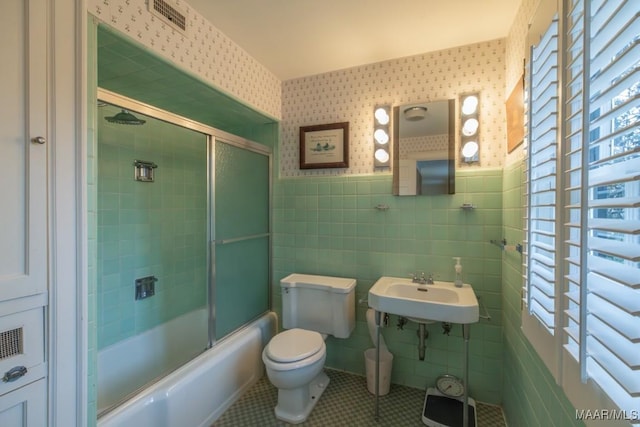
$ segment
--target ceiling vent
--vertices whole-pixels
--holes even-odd
[[[185,34],[187,30],[187,25],[185,13],[180,10],[176,5],[166,0],[148,0],[148,8],[150,12],[158,17],[163,21],[170,25],[177,30]]]

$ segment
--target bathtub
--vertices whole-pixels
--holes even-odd
[[[208,427],[247,389],[260,379],[264,373],[264,367],[260,357],[263,347],[276,332],[277,320],[275,313],[268,313],[257,320],[226,337],[209,349],[107,413],[98,419],[97,427]],[[114,371],[109,371],[109,365],[117,352],[127,350],[122,348],[107,348],[98,355],[98,375],[114,376]],[[192,318],[184,317],[180,323],[190,331],[193,327]],[[141,347],[133,340],[149,341],[150,337],[136,337],[127,345]],[[160,331],[153,330],[144,334],[163,336]],[[193,336],[192,332],[178,336]],[[168,327],[182,327],[179,325],[168,325]],[[128,360],[132,360],[130,353]]]

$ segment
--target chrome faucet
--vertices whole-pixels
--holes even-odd
[[[434,284],[433,275],[431,272],[428,277],[426,277],[424,272],[421,272],[420,276],[415,275],[417,274],[412,273],[410,276],[412,280],[413,283],[424,284]]]

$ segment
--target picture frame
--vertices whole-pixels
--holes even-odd
[[[507,152],[510,153],[518,146],[523,143],[524,139],[524,73],[518,80],[515,86],[511,92],[506,102],[507,136]]]
[[[301,126],[299,138],[300,148],[300,169],[341,168],[349,168],[349,153],[348,149],[349,135],[349,122],[341,122],[337,123],[308,126]]]

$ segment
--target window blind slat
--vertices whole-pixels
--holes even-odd
[[[591,378],[597,378],[601,389],[603,390],[607,390],[607,394],[613,399],[620,408],[624,408],[629,411],[633,410],[638,408],[638,403],[640,403],[640,399],[636,397],[632,397],[620,384],[616,379],[593,359],[589,359],[585,360],[587,372]],[[631,421],[635,427],[639,424],[635,421]]]
[[[627,126],[620,126],[614,131],[610,130],[612,121],[616,121],[621,115],[627,115],[631,118],[637,115],[632,114],[635,106],[640,98],[640,94],[636,94],[616,104],[614,108],[606,109],[600,106],[600,115],[596,118],[592,119],[590,125],[602,132],[601,137],[591,141],[594,145],[606,140],[612,136],[622,134],[628,131],[635,130],[634,126],[637,122],[637,118],[632,123],[630,120]],[[600,157],[597,162],[591,164],[597,164],[601,162],[607,162],[616,158],[631,154],[634,152],[638,152],[637,147],[630,147],[627,152],[616,153],[610,156],[604,155]],[[611,104],[612,100],[606,100],[607,105]]]
[[[618,219],[596,218],[591,218],[587,225],[589,229],[595,229],[635,235],[640,234],[640,220],[626,220]]]
[[[587,283],[589,291],[597,295],[603,299],[630,314],[634,316],[640,316],[640,292],[603,276],[590,272],[587,276]]]
[[[587,345],[588,353],[590,357],[594,359],[633,397],[640,397],[640,371],[635,371],[630,368],[597,340],[589,339]]]
[[[637,318],[632,315],[618,309],[614,305],[594,294],[589,294],[587,302],[588,313],[597,317],[602,321],[617,331],[627,339],[634,342],[640,342],[640,329],[636,327]]]
[[[637,4],[634,8],[633,2],[630,1],[625,3],[624,8],[627,10],[607,18],[613,18],[606,21],[608,26],[597,25],[592,29],[592,33],[596,33],[592,37],[592,57],[597,58],[614,58],[616,54],[621,50],[613,44],[616,42],[633,40],[637,33],[637,25],[635,22],[638,18]],[[599,13],[595,15],[595,18],[602,18],[602,8]],[[595,65],[598,69],[602,67],[601,63],[596,61]]]
[[[613,154],[607,157],[603,157],[596,161],[591,164],[593,165],[597,165],[601,163],[608,163],[619,158],[640,153],[640,146],[627,149],[618,153]],[[640,94],[634,98],[640,99]]]
[[[631,86],[640,79],[640,69],[636,67],[634,72],[625,75],[625,77],[619,79],[611,86],[611,82],[602,78],[595,79],[593,89],[596,95],[591,98],[590,102],[593,111],[603,105],[606,105],[611,99],[616,97],[623,91]],[[615,70],[613,71],[619,73],[627,70],[623,69],[621,70]]]
[[[635,343],[628,340],[596,317],[589,318],[591,334],[597,338],[606,347],[632,369],[640,369],[640,343]],[[620,345],[613,347],[606,344],[607,339],[605,337],[615,338],[614,341],[620,343]]]
[[[535,316],[550,333],[553,333],[554,327],[554,317],[553,313],[549,313],[536,299],[531,297],[530,302],[530,309],[531,313]]]
[[[624,259],[634,262],[640,262],[640,246],[636,243],[630,243],[595,237],[589,238],[589,249],[595,251],[603,253]]]
[[[550,297],[554,297],[554,289],[553,285],[554,277],[553,271],[539,267],[532,266],[531,269],[533,274],[536,275],[535,280],[533,278],[532,280],[546,295]]]
[[[640,269],[604,258],[591,255],[588,258],[588,264],[591,270],[596,273],[616,281],[634,289],[640,289]]]
[[[625,161],[611,164],[594,169],[589,171],[589,183],[590,187],[594,187],[599,186],[625,182],[630,181],[636,181],[640,179],[640,157],[639,157]]]
[[[589,207],[594,208],[610,207],[631,208],[636,207],[640,207],[640,196],[636,197],[627,197],[615,198],[599,199],[593,200],[589,202]]]

